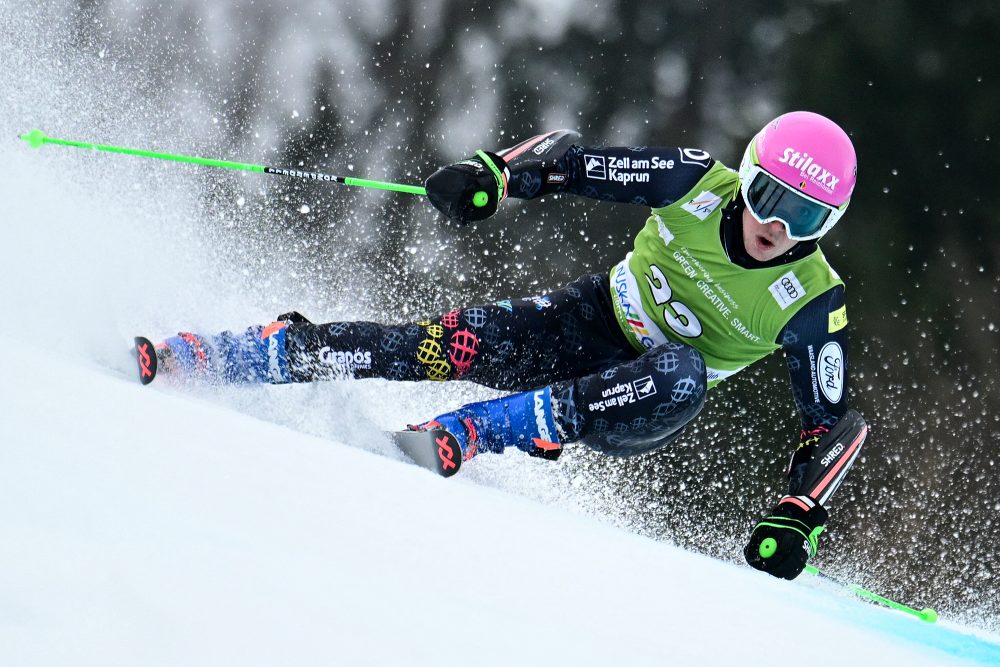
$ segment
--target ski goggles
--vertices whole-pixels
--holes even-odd
[[[840,208],[821,202],[803,193],[799,192],[775,178],[757,164],[746,165],[741,174],[741,190],[748,208],[758,222],[763,224],[775,221],[783,222],[789,239],[800,241],[819,238],[835,225],[846,208],[846,204]]]

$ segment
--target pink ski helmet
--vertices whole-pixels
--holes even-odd
[[[742,193],[747,207],[758,222],[765,223],[777,220],[783,223],[790,238],[796,240],[816,239],[828,232],[838,221],[848,206],[856,181],[857,161],[853,144],[845,132],[834,122],[816,113],[797,111],[784,114],[767,124],[750,142],[744,154],[739,173]]]

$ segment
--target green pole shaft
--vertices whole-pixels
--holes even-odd
[[[46,144],[74,147],[107,152],[221,168],[261,173],[274,174],[312,180],[337,183],[355,187],[385,190],[425,196],[427,191],[422,187],[418,186],[340,176],[285,168],[280,168],[216,159],[167,153],[124,147],[106,145],[49,137],[37,129],[19,137],[36,149]]]
[[[925,621],[932,623],[936,622],[937,618],[937,614],[935,610],[931,608],[927,608],[920,610],[913,608],[867,590],[854,584],[844,584],[829,576],[812,566],[806,564],[805,571],[811,574],[833,582],[846,588],[860,597],[915,616]]]
[[[350,177],[345,177],[342,182],[349,186],[353,186],[394,191],[424,196],[426,196],[426,189],[421,186],[391,183]]]

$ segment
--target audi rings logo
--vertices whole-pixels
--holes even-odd
[[[769,286],[769,290],[772,295],[782,311],[786,309],[793,303],[806,295],[806,290],[798,279],[793,271],[788,271]]]
[[[789,278],[785,277],[782,278],[780,283],[787,293],[790,298],[794,299],[798,297],[799,293],[795,286]]]

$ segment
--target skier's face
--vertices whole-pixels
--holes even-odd
[[[742,219],[743,242],[748,253],[753,259],[763,262],[773,259],[791,250],[798,243],[788,237],[783,223],[776,221],[762,224],[755,219],[748,209],[744,207]]]

